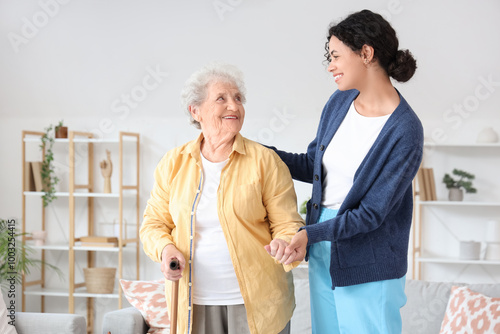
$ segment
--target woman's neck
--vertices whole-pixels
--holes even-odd
[[[384,116],[392,113],[396,109],[400,102],[400,97],[396,90],[393,86],[388,76],[375,75],[371,77],[369,75],[364,85],[359,89],[360,93],[354,102],[357,112],[362,115],[368,117],[375,117]]]
[[[220,162],[224,161],[228,159],[232,149],[234,141],[234,136],[230,139],[214,140],[215,139],[205,137],[201,143],[201,152],[205,158],[211,162]]]

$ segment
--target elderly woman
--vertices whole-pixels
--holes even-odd
[[[296,196],[288,169],[275,152],[241,136],[240,132],[245,117],[245,92],[241,72],[230,65],[212,64],[193,74],[186,84],[181,97],[194,125],[202,131],[198,138],[168,152],[159,163],[155,172],[155,183],[145,212],[140,234],[146,254],[155,261],[159,262],[167,283],[167,300],[170,300],[170,283],[179,279],[178,333],[235,333],[290,333],[289,323],[295,306],[292,275],[289,271],[300,262],[287,265],[280,264],[267,254],[281,256],[292,237],[304,223],[297,211]],[[180,270],[170,270],[169,263],[176,258],[180,264]]]

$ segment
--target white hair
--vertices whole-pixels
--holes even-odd
[[[192,74],[185,84],[181,94],[181,101],[182,109],[187,112],[190,118],[190,123],[199,129],[201,128],[199,123],[192,116],[189,110],[189,106],[200,106],[205,100],[207,96],[207,89],[209,85],[215,82],[228,82],[235,85],[238,89],[241,95],[241,99],[242,103],[246,103],[245,88],[242,71],[233,65],[215,62],[209,64]]]

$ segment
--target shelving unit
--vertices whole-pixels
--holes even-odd
[[[45,297],[62,297],[68,299],[68,313],[75,313],[75,298],[86,298],[86,303],[88,332],[92,334],[93,330],[95,312],[94,307],[94,299],[104,298],[118,300],[118,308],[122,307],[123,294],[120,285],[115,283],[115,292],[108,294],[87,293],[84,282],[78,282],[75,275],[76,263],[83,262],[75,256],[82,253],[87,256],[83,263],[84,267],[96,267],[96,255],[110,254],[116,258],[117,276],[118,280],[123,278],[124,253],[135,252],[135,277],[126,278],[139,280],[139,175],[140,139],[138,133],[120,132],[117,140],[95,139],[91,133],[70,131],[67,139],[55,139],[55,145],[62,145],[67,147],[69,172],[68,183],[69,190],[65,192],[56,192],[56,197],[61,201],[67,200],[67,204],[64,208],[70,210],[67,225],[69,233],[65,231],[48,231],[48,233],[59,233],[67,240],[66,242],[50,243],[40,246],[32,246],[32,248],[39,251],[41,260],[46,262],[46,252],[66,252],[68,257],[67,286],[58,288],[47,287],[46,271],[43,265],[40,271],[40,279],[30,281],[25,274],[22,279],[22,311],[26,310],[26,296],[39,296],[41,301],[41,312],[45,312]],[[75,226],[86,225],[86,235],[92,236],[96,234],[95,211],[95,201],[108,198],[116,199],[117,203],[111,208],[118,211],[118,247],[100,247],[96,246],[88,247],[80,245],[80,237],[85,235],[77,235]],[[114,193],[106,193],[96,192],[94,174],[94,146],[101,144],[118,145],[118,164],[119,182],[118,191]],[[44,192],[22,191],[22,221],[23,243],[27,242],[32,238],[24,234],[34,229],[36,224],[27,220],[27,198],[41,198]],[[23,131],[22,142],[23,189],[25,189],[25,179],[26,145],[41,144],[40,138],[45,133],[32,131]],[[133,238],[126,238],[126,229],[124,215],[124,199],[135,201],[134,234]],[[128,148],[127,152],[134,151],[136,163],[132,164],[127,163],[126,167],[135,169],[135,184],[125,184],[125,167],[124,161],[125,149],[124,145],[134,145]],[[84,167],[76,162],[78,144],[83,146],[86,156],[87,163]],[[39,229],[46,230],[48,226],[46,219],[46,208],[41,205],[41,223]],[[87,217],[85,222],[77,216],[76,207],[85,207]],[[86,174],[85,181],[81,183],[81,176]],[[46,154],[42,150],[42,157]],[[80,201],[87,201],[83,205]],[[77,158],[82,158],[81,153]]]
[[[500,165],[500,143],[490,144],[424,144],[425,150],[432,150],[431,159],[424,158],[424,163],[438,171],[435,175],[437,184],[443,189],[444,185],[440,183],[443,173],[450,173],[453,168],[462,169],[458,164],[474,164],[481,167],[485,174],[481,173],[482,179],[478,180],[477,173],[475,182],[485,182],[481,186],[477,186],[479,195],[471,195],[470,199],[456,202],[445,200],[446,194],[442,192],[438,196],[438,201],[421,201],[418,192],[414,192],[415,218],[412,226],[413,242],[412,256],[413,262],[413,279],[427,279],[423,268],[428,265],[453,267],[459,272],[470,266],[480,267],[485,271],[489,268],[495,270],[500,270],[500,261],[494,261],[482,259],[476,260],[459,259],[458,246],[455,252],[449,249],[445,252],[430,251],[429,248],[442,240],[441,251],[448,245],[457,245],[458,241],[468,237],[473,238],[479,236],[481,231],[485,231],[485,226],[481,222],[486,221],[488,216],[500,217],[500,197],[497,191],[499,187],[495,183],[494,172]],[[437,235],[433,235],[433,242],[426,244],[425,234],[438,229],[442,231]],[[462,168],[473,173],[468,167]],[[482,159],[482,164],[478,164],[478,159]],[[435,161],[441,159],[441,165]],[[491,279],[495,275],[489,275]]]

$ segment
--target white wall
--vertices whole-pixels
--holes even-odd
[[[99,137],[116,138],[118,131],[135,131],[141,133],[141,211],[145,205],[153,182],[152,173],[157,162],[166,151],[195,137],[198,131],[188,125],[186,115],[179,109],[179,94],[184,82],[193,71],[213,60],[230,61],[245,72],[248,95],[247,112],[243,135],[293,151],[303,151],[314,136],[322,106],[336,88],[323,63],[324,45],[328,25],[351,12],[366,8],[381,12],[388,18],[398,32],[401,47],[410,49],[417,58],[419,67],[415,76],[409,83],[397,86],[422,119],[428,141],[441,142],[474,141],[479,129],[490,124],[500,133],[499,103],[500,99],[500,45],[498,41],[500,5],[498,1],[414,1],[410,0],[308,1],[263,0],[177,1],[98,1],[58,0],[22,1],[0,0],[0,144],[1,168],[0,217],[21,217],[21,133],[23,129],[40,130],[63,119],[71,130],[93,131]],[[142,255],[141,279],[158,278],[158,267]],[[297,182],[298,201],[307,199],[310,187]],[[64,161],[60,161],[60,172],[64,174]]]

